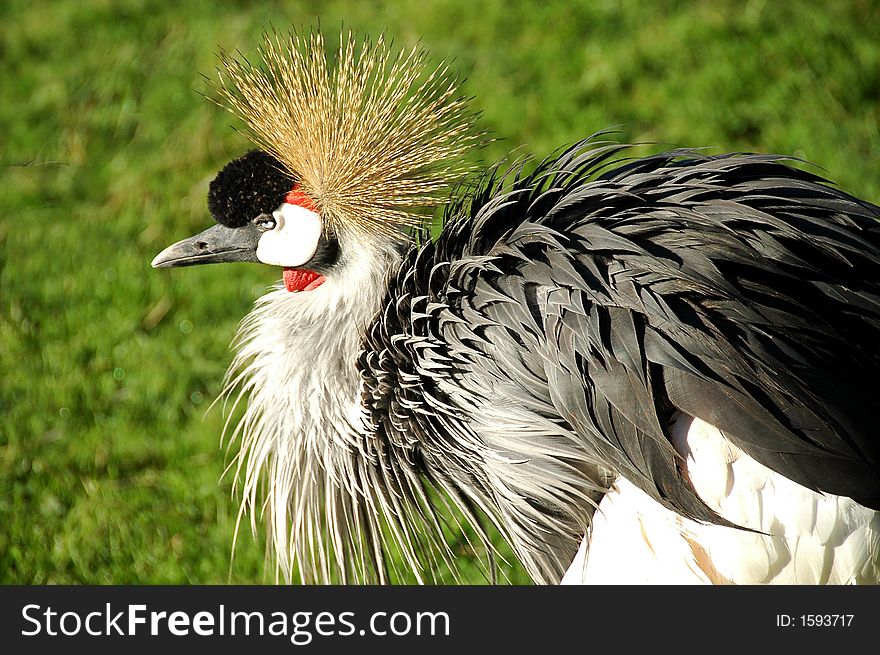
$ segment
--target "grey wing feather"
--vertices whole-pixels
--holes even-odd
[[[442,421],[428,414],[399,413],[393,424],[378,418],[377,427],[391,435],[408,431],[426,476],[444,476],[453,488],[479,490],[477,504],[490,508],[536,579],[557,580],[573,554],[609,476],[622,475],[667,507],[692,518],[723,523],[697,496],[682,473],[668,434],[673,413],[683,411],[713,423],[755,459],[807,487],[849,497],[880,508],[880,446],[874,432],[878,403],[874,389],[860,382],[880,375],[880,208],[848,195],[778,157],[742,155],[703,157],[683,150],[614,164],[610,159],[623,148],[587,141],[506,182],[491,178],[450,211],[440,239],[416,247],[388,291],[396,310],[384,314],[367,349],[396,351],[396,361],[415,376],[399,380],[442,405]],[[533,420],[532,445],[500,465],[516,440],[482,424],[475,413],[494,404],[499,423]],[[391,334],[427,344],[409,361]],[[378,378],[399,375],[387,368],[381,376],[364,360],[366,390],[379,388]],[[415,317],[405,299],[424,295],[432,308]],[[528,459],[546,478],[533,485],[522,472]],[[418,362],[443,361],[443,371]]]
[[[545,310],[546,340],[555,347],[547,365],[559,369],[553,379],[560,386],[558,408],[578,416],[585,437],[616,471],[636,481],[652,495],[691,516],[706,518],[683,485],[667,447],[665,422],[671,409],[680,409],[716,424],[756,459],[808,487],[855,498],[874,507],[880,502],[880,460],[874,422],[879,403],[872,388],[856,381],[875,379],[880,370],[876,345],[880,332],[880,314],[876,302],[880,285],[880,211],[775,158],[752,156],[677,159],[663,154],[605,174],[597,181],[573,183],[571,191],[548,190],[545,195],[558,195],[557,204],[543,216],[529,216],[491,250],[502,273],[552,287]],[[502,323],[514,320],[509,314],[492,317]],[[504,304],[490,311],[501,315]]]

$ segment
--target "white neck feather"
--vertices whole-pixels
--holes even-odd
[[[241,440],[235,464],[237,481],[242,483],[243,499],[238,521],[249,511],[253,532],[260,518],[266,525],[270,548],[275,552],[278,572],[289,582],[297,566],[301,580],[330,582],[336,572],[345,578],[347,565],[338,558],[364,537],[358,531],[360,498],[358,453],[363,450],[360,385],[356,362],[367,326],[381,307],[388,272],[401,259],[392,241],[373,243],[373,247],[346,248],[340,237],[340,252],[346,253],[321,286],[306,292],[290,292],[278,285],[257,301],[252,312],[243,320],[234,344],[238,350],[228,373],[224,395],[236,403],[247,396],[247,409],[231,436]]]

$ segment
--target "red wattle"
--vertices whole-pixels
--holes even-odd
[[[303,269],[289,268],[285,267],[283,270],[283,278],[286,289],[290,292],[305,291],[311,291],[325,282],[325,277],[313,271]]]

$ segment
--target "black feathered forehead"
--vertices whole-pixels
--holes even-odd
[[[241,227],[263,213],[269,214],[282,204],[285,196],[293,187],[295,180],[285,170],[283,164],[270,154],[260,150],[253,150],[227,164],[216,176],[210,184],[208,196],[208,207],[215,220],[222,225],[232,228]]]

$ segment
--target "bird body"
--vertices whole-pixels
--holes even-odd
[[[878,401],[870,384],[880,372],[880,209],[775,156],[702,154],[679,150],[638,159],[623,159],[625,147],[592,137],[540,163],[534,171],[495,169],[445,208],[441,234],[433,241],[423,227],[410,236],[398,228],[417,222],[408,205],[438,203],[439,179],[464,169],[447,163],[475,144],[454,90],[436,71],[421,86],[403,58],[392,65],[381,44],[357,57],[350,39],[340,47],[338,73],[330,74],[314,40],[304,56],[295,37],[286,49],[269,41],[268,75],[240,63],[225,64],[234,81],[225,94],[264,147],[233,162],[213,182],[208,203],[219,225],[162,251],[153,266],[253,260],[284,267],[284,283],[260,299],[241,327],[226,391],[249,404],[237,429],[245,511],[264,516],[281,575],[311,581],[389,581],[397,559],[419,580],[430,580],[442,562],[456,568],[446,535],[467,523],[492,556],[483,522],[495,524],[535,582],[877,582],[880,565],[880,448],[875,425]],[[366,82],[386,82],[378,100]],[[309,138],[309,103],[319,105]],[[353,143],[349,158],[339,156],[346,137]],[[405,119],[413,106],[423,128]]]

